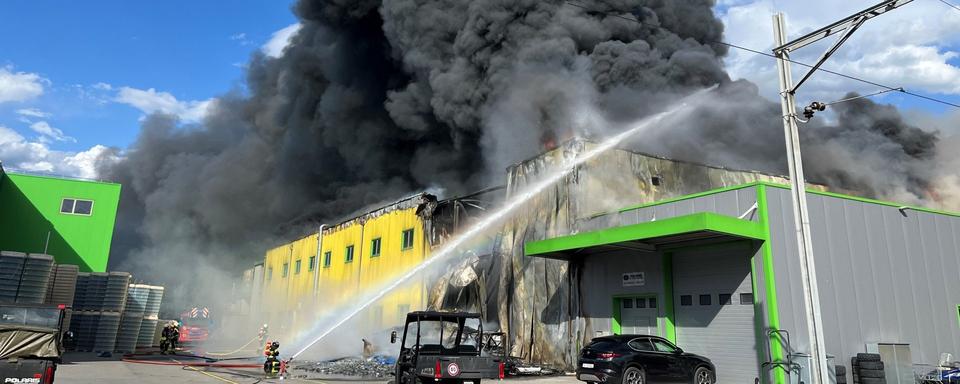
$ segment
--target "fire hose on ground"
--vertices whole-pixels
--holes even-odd
[[[220,359],[203,356],[187,354],[181,355],[174,355],[170,357],[198,359],[204,360],[195,362],[181,361],[172,358],[168,360],[163,360],[147,359],[142,357],[149,356],[159,356],[152,353],[135,353],[133,354],[126,354],[122,356],[121,361],[131,363],[152,365],[175,366],[206,367],[231,368],[261,368],[263,364],[248,363],[244,364],[236,363],[223,363],[224,360],[249,359],[253,359],[257,357],[228,359]]]
[[[206,353],[207,355],[216,356],[228,356],[242,351],[248,347],[254,342],[258,340],[260,336],[256,336],[249,341],[247,343],[233,351],[223,353],[215,352],[210,352]]]

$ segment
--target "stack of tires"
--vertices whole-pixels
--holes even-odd
[[[846,384],[848,383],[846,374],[847,372],[846,367],[839,365],[835,365],[834,368],[836,380],[836,384]]]
[[[879,354],[865,353],[860,353],[851,359],[851,365],[853,376],[853,384],[886,384],[884,365]]]

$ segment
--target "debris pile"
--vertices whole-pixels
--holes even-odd
[[[351,357],[328,361],[304,363],[299,364],[291,369],[295,371],[303,371],[309,373],[327,376],[345,376],[367,378],[380,378],[388,376],[393,370],[393,366],[395,359],[382,356],[375,356],[370,359],[364,359],[355,357]]]

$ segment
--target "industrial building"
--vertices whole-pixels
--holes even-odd
[[[718,382],[795,382],[807,351],[799,266],[787,178],[757,172],[733,170],[667,159],[619,149],[605,153],[582,165],[523,207],[490,241],[479,242],[479,263],[456,265],[449,274],[474,277],[473,283],[452,285],[450,277],[421,282],[425,293],[398,292],[376,312],[383,327],[393,326],[406,305],[481,312],[486,321],[498,324],[505,337],[507,354],[533,362],[571,369],[582,346],[592,338],[604,334],[639,333],[663,336],[687,351],[710,357],[718,367]],[[912,381],[912,363],[936,364],[942,352],[960,354],[960,215],[836,193],[818,185],[807,185],[812,232],[828,354],[841,366],[859,352],[879,352],[887,365],[887,383]],[[318,246],[317,235],[269,251],[265,260],[265,286],[291,291],[315,289],[312,298],[344,303],[358,288],[385,281],[427,257],[430,249],[442,243],[442,239],[421,239],[424,245],[386,273],[373,267],[378,262],[368,247],[376,236],[402,238],[403,228],[414,227],[422,237],[435,230],[438,211],[420,203],[409,206],[408,222],[388,225],[389,231],[367,234],[360,224],[382,217],[361,218],[326,229]],[[595,144],[578,139],[508,168],[504,199],[523,190],[524,186]],[[318,272],[295,282],[297,260],[308,273],[311,259],[330,252],[341,269],[330,269],[330,277]],[[403,254],[384,245],[384,256],[400,258]],[[306,305],[286,300],[287,308]],[[323,307],[317,307],[315,318],[323,316]],[[352,243],[355,261],[348,261]]]
[[[14,172],[5,172],[0,164],[0,250],[28,253],[40,253],[54,255],[56,263],[78,265],[82,272],[104,272],[107,266],[121,188],[119,184],[114,183]]]

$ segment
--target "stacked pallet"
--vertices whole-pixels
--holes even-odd
[[[139,348],[151,347],[155,344],[155,340],[157,333],[157,329],[159,322],[158,316],[164,292],[164,287],[158,286],[147,286],[149,291],[143,319],[141,323],[140,334],[138,335],[137,346]]]
[[[116,350],[122,352],[133,352],[137,347],[141,326],[145,316],[150,290],[150,286],[139,284],[131,284],[129,286],[125,305],[117,337]]]
[[[25,254],[20,252],[0,251],[0,302],[12,302],[28,304],[40,304],[44,302],[50,280],[50,276],[53,265],[53,257],[45,254]]]

